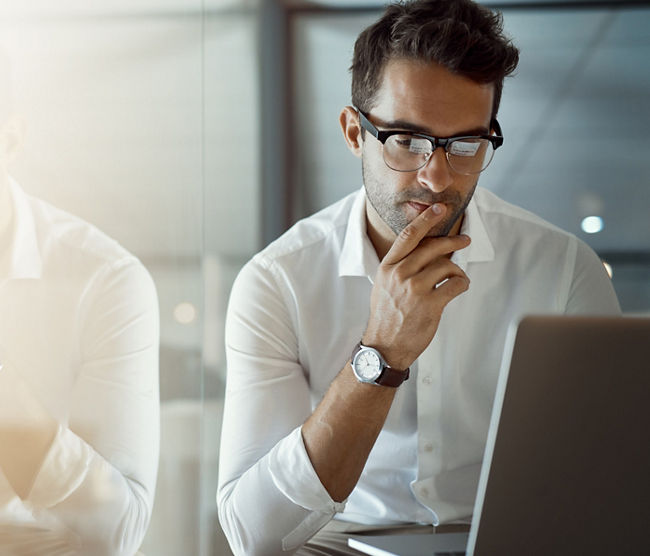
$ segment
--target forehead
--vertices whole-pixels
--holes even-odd
[[[374,116],[384,122],[404,121],[420,126],[435,135],[444,136],[452,135],[458,130],[489,127],[494,95],[494,85],[477,83],[465,77],[452,73],[435,62],[424,62],[402,59],[394,59],[387,62],[383,71],[381,83],[376,102],[371,111]]]

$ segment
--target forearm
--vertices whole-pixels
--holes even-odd
[[[302,427],[302,433],[306,449],[315,471],[324,487],[335,501],[344,501],[356,486],[372,448],[383,426],[396,392],[396,388],[361,383],[356,379],[348,362],[332,383],[323,399]]]

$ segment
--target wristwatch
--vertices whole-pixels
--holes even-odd
[[[403,371],[392,368],[386,363],[381,355],[376,349],[362,345],[360,341],[355,347],[351,356],[351,366],[356,377],[360,382],[392,387],[399,387],[409,376],[409,368]]]

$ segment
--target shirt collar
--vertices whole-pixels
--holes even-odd
[[[6,206],[1,209],[11,211],[12,220],[6,232],[7,236],[5,239],[7,247],[6,257],[3,257],[2,274],[5,279],[36,279],[41,277],[42,271],[42,258],[38,240],[34,218],[29,198],[12,178],[9,178],[7,185],[8,189],[7,196],[9,201]]]
[[[367,234],[366,214],[365,207],[366,200],[365,189],[361,187],[355,198],[348,219],[348,223],[339,260],[339,276],[361,276],[368,277],[372,282],[379,265],[379,261],[374,248]],[[479,210],[475,194],[470,201],[466,210],[460,232],[467,235],[472,239],[471,243],[467,248],[454,253],[451,260],[465,270],[469,262],[486,262],[494,259],[495,252]]]
[[[367,277],[372,281],[378,269],[379,261],[375,250],[367,234],[366,213],[366,201],[365,190],[363,186],[356,194],[349,216],[339,262],[339,276],[354,276]]]
[[[478,206],[477,197],[481,195],[481,191],[477,189],[466,209],[460,233],[467,235],[472,239],[470,245],[466,248],[456,252],[452,256],[451,260],[464,270],[467,270],[467,264],[477,262],[486,262],[494,260],[495,254],[494,248],[488,234]]]

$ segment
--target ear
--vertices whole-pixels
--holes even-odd
[[[22,147],[25,135],[26,126],[23,119],[16,115],[11,115],[0,127],[0,162],[5,166],[14,159]]]
[[[362,151],[363,140],[361,136],[361,130],[358,113],[354,107],[350,106],[346,106],[341,112],[339,120],[346,143],[351,152],[357,157],[361,157]]]

